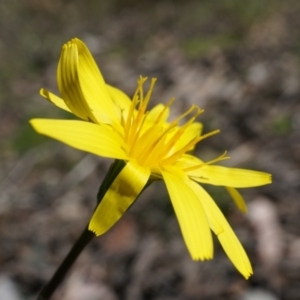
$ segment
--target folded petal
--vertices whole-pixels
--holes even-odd
[[[98,236],[104,233],[112,227],[122,216],[133,203],[135,201],[146,184],[150,176],[150,169],[142,167],[133,161],[129,161],[113,182],[93,214],[89,224],[89,230],[93,231]]]
[[[229,187],[225,187],[230,195],[234,201],[236,205],[243,213],[247,213],[247,207],[245,202],[242,196],[235,188]]]
[[[63,46],[57,70],[57,81],[58,85],[61,95],[65,102],[68,108],[77,116],[82,119],[87,120],[91,120],[95,122],[95,119],[82,93],[79,81],[78,74],[78,52],[76,44],[72,42],[69,42]]]
[[[271,183],[271,175],[267,173],[262,172],[243,169],[222,167],[223,166],[209,165],[205,165],[195,170],[187,175],[194,177],[192,178],[199,182],[206,183],[214,185],[223,186],[227,186],[239,188],[244,188],[265,185]]]
[[[195,182],[191,181],[191,186],[197,194],[200,199],[208,219],[211,228],[217,236],[224,250],[231,261],[241,274],[247,279],[253,272],[251,264],[245,251],[234,232],[233,231],[222,213],[216,204],[207,192],[198,184]]]
[[[127,155],[124,153],[122,140],[108,125],[99,125],[83,121],[69,120],[36,119],[32,119],[30,122],[31,124],[37,132],[58,140],[74,148],[105,157],[121,159],[127,159]]]
[[[90,52],[84,43],[78,39],[73,39],[72,42],[76,45],[78,53],[78,74],[80,85],[84,98],[87,103],[88,107],[99,116],[100,111],[101,113],[101,118],[99,122],[106,122],[110,124],[114,122],[118,119],[118,112],[116,107],[111,97],[101,73]]]
[[[67,105],[65,104],[64,100],[60,98],[48,91],[42,88],[41,90],[40,88],[40,95],[60,108],[65,110],[69,112],[71,112]]]
[[[91,120],[95,123],[106,123],[111,124],[116,121],[117,115],[117,111],[115,105],[110,96],[103,78],[90,52],[84,43],[78,39],[75,38],[63,46],[58,66],[57,73],[58,86],[62,96],[70,110],[79,117],[85,120]]]
[[[193,259],[198,260],[211,259],[213,256],[213,248],[212,237],[206,215],[198,196],[190,187],[188,183],[190,180],[184,173],[176,168],[167,167],[161,170],[163,178],[166,184],[181,230],[188,249]]]

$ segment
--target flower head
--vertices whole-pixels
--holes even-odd
[[[118,89],[106,84],[91,54],[85,44],[78,39],[73,39],[63,46],[57,73],[58,82],[61,98],[43,89],[41,95],[59,107],[72,113],[83,120],[62,120],[34,119],[30,122],[37,132],[51,137],[78,149],[101,156],[123,160],[125,165],[113,182],[97,207],[90,221],[89,229],[97,235],[103,234],[114,225],[137,198],[151,177],[165,181],[187,248],[194,260],[212,259],[213,255],[213,246],[211,230],[216,234],[229,258],[240,272],[247,278],[252,274],[251,264],[242,246],[220,210],[211,197],[200,184],[203,183],[226,187],[228,191],[242,211],[246,211],[246,206],[241,195],[235,188],[243,188],[264,185],[271,182],[271,175],[260,172],[213,165],[218,161],[229,158],[225,154],[210,162],[205,162],[189,153],[198,142],[218,132],[218,130],[202,135],[202,125],[195,120],[203,111],[195,105],[174,120],[168,121],[169,111],[174,99],[170,100],[166,105],[160,104],[149,110],[148,105],[156,79],[152,79],[148,91],[144,93],[144,84],[147,78],[139,77],[136,91],[132,99]]]

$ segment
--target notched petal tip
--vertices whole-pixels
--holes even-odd
[[[82,40],[76,37],[72,38],[69,42],[70,43],[77,44],[75,45],[80,45],[84,44]]]
[[[195,261],[205,261],[212,260],[213,258],[213,252],[211,255],[207,255],[202,257],[201,255],[201,257],[199,256],[192,257],[192,260]]]
[[[88,230],[92,232],[97,236],[99,236],[100,235],[95,228],[92,227],[91,224],[89,224],[88,229]]]
[[[272,174],[265,173],[269,176],[267,176],[267,180],[269,180],[268,183],[271,184],[272,182]]]
[[[193,260],[203,260],[210,259],[213,255],[213,242],[207,218],[198,195],[190,185],[190,180],[178,169],[169,167],[162,171],[162,175],[164,180],[174,208],[186,245]]]
[[[243,247],[221,211],[211,197],[201,186],[192,181],[191,186],[196,191],[200,198],[201,196],[203,206],[209,222],[211,228],[217,236],[226,254],[233,264],[242,275],[247,279],[248,279],[253,272],[251,264],[247,255]]]
[[[253,272],[248,271],[250,272],[242,274],[247,281],[253,274]]]

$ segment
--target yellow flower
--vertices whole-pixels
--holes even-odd
[[[149,111],[147,108],[156,79],[152,79],[148,92],[144,93],[143,86],[147,78],[141,77],[132,100],[120,90],[106,84],[91,54],[85,44],[78,39],[73,39],[63,46],[57,73],[60,98],[42,88],[41,95],[59,107],[74,114],[84,121],[68,120],[34,119],[30,121],[37,132],[58,140],[75,148],[101,156],[124,161],[125,165],[106,192],[90,220],[89,229],[97,235],[103,234],[114,225],[137,198],[150,179],[160,179],[164,181],[171,199],[186,245],[193,259],[198,260],[211,259],[213,255],[213,246],[211,230],[216,234],[229,258],[238,270],[247,278],[252,274],[251,264],[241,244],[220,210],[211,197],[199,183],[209,184],[226,187],[240,209],[245,211],[246,207],[242,197],[235,188],[243,188],[264,185],[271,182],[271,175],[261,172],[211,165],[217,161],[228,158],[224,155],[210,162],[204,162],[189,153],[201,140],[218,132],[218,130],[202,135],[202,125],[194,120],[203,112],[195,105],[175,120],[168,123],[169,109],[173,101],[173,98],[165,105],[159,104]],[[188,121],[182,124],[182,120],[187,117]]]

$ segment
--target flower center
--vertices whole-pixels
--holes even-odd
[[[175,99],[170,100],[159,113],[152,114],[147,111],[147,107],[156,81],[156,79],[152,79],[148,92],[144,96],[143,85],[148,78],[139,77],[137,90],[134,95],[129,109],[126,116],[122,118],[122,125],[124,129],[124,139],[127,146],[127,150],[129,157],[137,160],[139,164],[152,168],[161,167],[165,165],[172,165],[184,154],[192,149],[201,140],[218,132],[218,129],[202,136],[198,133],[192,134],[188,134],[190,127],[198,116],[204,111],[194,105],[184,113],[170,123],[166,122],[164,117]],[[184,118],[189,115],[188,121],[181,125],[178,123]]]

